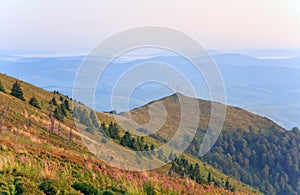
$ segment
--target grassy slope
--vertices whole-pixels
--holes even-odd
[[[71,143],[68,140],[70,127],[74,126],[72,115],[68,112],[68,117],[66,117],[60,131],[51,132],[48,128],[50,124],[48,117],[49,101],[53,96],[53,94],[24,82],[21,83],[26,101],[26,103],[8,94],[15,79],[2,74],[0,74],[0,79],[7,92],[6,94],[0,92],[0,100],[1,104],[0,108],[5,110],[5,114],[3,118],[3,128],[0,139],[0,191],[6,191],[9,195],[23,188],[26,194],[42,194],[38,187],[43,181],[51,181],[53,186],[59,194],[81,194],[70,186],[75,182],[85,182],[103,191],[108,190],[120,193],[126,192],[129,194],[143,194],[150,190],[153,190],[158,193],[171,194],[204,193],[205,191],[211,194],[230,194],[230,192],[211,186],[201,185],[197,184],[193,181],[176,177],[170,177],[164,174],[169,166],[167,166],[151,172],[132,172],[120,170],[110,167],[94,157],[83,145],[79,133],[74,131],[73,139]],[[200,163],[202,174],[207,174],[210,169],[214,176],[224,181],[227,176],[207,165]],[[237,190],[243,191],[250,195],[252,188],[230,179],[231,184],[236,186]],[[41,102],[42,110],[37,109],[28,104],[28,101],[33,94]],[[109,114],[98,113],[99,120],[108,123],[112,118]],[[30,120],[34,121],[30,128],[25,124]],[[193,162],[200,162],[189,156],[186,157]],[[159,144],[148,137],[147,141]],[[55,98],[59,101],[59,93]],[[56,130],[58,127],[58,123],[56,123]]]
[[[144,106],[135,109],[130,112],[135,120],[139,123],[142,124],[146,123],[150,121],[149,108],[153,105],[157,103],[163,104],[167,112],[167,116],[166,121],[164,125],[157,134],[166,139],[170,139],[175,132],[178,126],[181,117],[180,112],[180,103],[176,97],[178,95],[184,100],[184,104],[188,107],[188,113],[182,113],[188,115],[194,115],[195,109],[193,106],[193,99],[182,95],[182,94],[173,94],[173,95],[151,102]],[[269,129],[274,125],[277,129],[285,130],[284,129],[269,119],[252,113],[240,108],[231,106],[226,106],[226,115],[223,130],[241,129],[247,131],[248,131],[250,126],[255,130],[264,129],[264,128]],[[210,118],[211,114],[211,102],[209,101],[199,99],[200,119],[198,128],[206,130],[209,123]],[[158,115],[160,114],[153,109],[152,114],[154,115]],[[185,121],[183,125],[189,126],[190,121]]]

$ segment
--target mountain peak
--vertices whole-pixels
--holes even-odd
[[[149,122],[151,119],[150,113],[154,116],[159,116],[165,114],[159,112],[163,111],[166,112],[168,116],[167,117],[164,125],[161,129],[162,136],[167,139],[172,135],[174,130],[179,123],[175,121],[180,121],[182,115],[192,116],[196,113],[195,101],[199,103],[200,116],[199,117],[199,124],[198,128],[201,129],[206,130],[210,122],[212,105],[212,101],[197,98],[189,97],[179,92],[177,92],[170,95],[160,99],[152,101],[145,105],[134,109],[126,113],[131,113],[138,123],[143,124]],[[261,129],[273,129],[284,130],[283,128],[271,120],[265,117],[260,116],[238,107],[217,103],[226,107],[226,112],[225,121],[223,126],[223,130],[233,130],[240,129],[245,131],[249,131],[249,129],[257,131]],[[157,103],[164,105],[164,109],[155,109]],[[184,110],[189,113],[181,113],[183,112],[180,104],[184,104],[185,108]],[[178,101],[178,97],[180,97],[180,101]]]

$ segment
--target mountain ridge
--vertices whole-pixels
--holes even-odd
[[[219,104],[226,107],[226,114],[224,123],[223,130],[230,129],[240,129],[248,131],[250,127],[251,128],[257,130],[265,128],[271,129],[273,127],[278,129],[284,131],[285,129],[270,119],[266,117],[260,116],[241,108],[234,106],[227,105],[217,102],[213,103]],[[133,117],[139,123],[145,123],[150,120],[148,112],[150,106],[158,102],[164,104],[168,113],[169,111],[171,116],[175,111],[171,110],[174,106],[178,110],[180,106],[174,104],[181,104],[178,102],[173,102],[174,98],[178,96],[178,95],[184,97],[188,99],[193,99],[198,101],[200,110],[200,117],[199,115],[200,120],[198,128],[205,130],[208,126],[209,122],[211,106],[212,101],[196,98],[192,98],[184,95],[180,93],[175,93],[160,99],[151,101],[143,106],[133,109],[125,113],[130,113]],[[181,118],[176,115],[170,117],[176,117],[177,122]],[[159,115],[159,113],[151,113],[154,115]],[[164,135],[166,139],[170,137]],[[190,110],[193,110],[193,108],[189,107]],[[124,115],[124,112],[120,114]],[[144,118],[140,116],[146,116]],[[168,121],[165,122],[168,123]]]
[[[104,193],[115,194],[137,194],[141,193],[178,194],[197,192],[201,194],[208,192],[215,194],[232,194],[231,190],[237,190],[233,194],[238,194],[242,191],[252,194],[257,194],[258,192],[252,188],[237,181],[221,173],[217,170],[194,158],[188,157],[189,162],[199,163],[204,179],[209,171],[215,177],[214,181],[221,187],[207,184],[199,184],[190,178],[182,177],[175,173],[171,175],[167,173],[171,165],[168,165],[152,172],[133,172],[125,170],[119,170],[108,165],[102,162],[89,152],[82,142],[80,133],[74,127],[74,119],[71,111],[67,111],[66,115],[62,120],[56,119],[52,131],[50,116],[54,109],[60,107],[63,103],[66,100],[72,103],[70,98],[61,94],[57,91],[49,92],[25,82],[19,81],[25,100],[21,100],[9,94],[11,87],[17,80],[6,75],[0,74],[0,80],[7,93],[0,92],[1,111],[5,111],[1,116],[0,156],[2,160],[0,162],[0,192],[8,194],[20,193],[31,194],[45,194],[54,192],[58,194],[89,194],[89,192],[79,190],[89,190],[95,192],[90,194],[100,194]],[[114,120],[111,114],[97,113],[99,121],[108,124]],[[38,101],[41,108],[37,108],[27,103],[33,95]],[[224,189],[226,179],[230,181],[230,190]],[[188,189],[187,185],[193,187]]]
[[[202,160],[243,182],[258,188],[265,194],[277,194],[281,195],[290,194],[297,194],[300,190],[300,130],[294,127],[292,131],[285,129],[266,117],[259,116],[240,108],[226,105],[226,115],[224,125],[215,144],[207,154],[199,157],[199,151],[204,138],[208,132],[207,129],[210,116],[209,112],[211,102],[206,100],[201,100],[197,99],[200,108],[199,123],[199,127],[191,127],[198,130],[195,135],[187,150],[189,154]],[[153,116],[155,117],[160,116],[158,109],[155,109],[155,105],[163,105],[167,113],[164,125],[157,131],[155,131],[154,138],[166,142],[172,138],[175,134],[179,124],[183,123],[187,130],[185,134],[190,136],[188,129],[189,127],[189,121],[180,121],[180,103],[188,107],[188,113],[181,113],[184,115],[194,115],[194,112],[188,101],[178,101],[177,93],[151,102],[141,107],[132,110],[128,112],[137,122],[143,125],[151,122]],[[162,118],[165,115],[161,114]]]

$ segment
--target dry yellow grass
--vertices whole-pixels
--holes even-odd
[[[184,101],[185,105],[188,109],[188,113],[182,112],[183,115],[191,116],[195,115],[196,111],[191,102],[195,102],[192,98],[186,97],[181,94],[174,94],[174,95],[163,98],[152,102],[144,106],[135,109],[122,115],[128,114],[127,115],[131,114],[134,119],[137,123],[144,124],[148,123],[151,119],[149,112],[150,107],[154,104],[159,103],[165,106],[167,114],[166,120],[164,124],[158,133],[162,137],[166,139],[172,138],[178,128],[179,123],[181,118],[180,111],[180,102],[176,96],[181,96]],[[231,106],[226,106],[226,112],[225,121],[223,126],[223,130],[234,130],[239,129],[243,130],[248,131],[250,126],[257,131],[260,129],[271,129],[273,125],[278,129],[284,129],[269,119],[252,113],[240,108]],[[211,115],[211,108],[212,106],[210,101],[202,100],[198,99],[200,112],[198,128],[206,130],[209,124],[210,119]],[[183,121],[184,125],[188,130],[191,121],[187,120]],[[152,110],[151,115],[159,115],[161,114]]]

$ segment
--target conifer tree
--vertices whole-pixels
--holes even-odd
[[[90,118],[95,128],[98,128],[99,126],[98,120],[96,115],[94,111],[92,109],[90,112]]]
[[[207,183],[210,184],[212,181],[211,176],[211,172],[208,173]]]
[[[41,109],[40,105],[38,101],[35,97],[34,95],[29,101],[29,104],[39,109]]]
[[[60,104],[60,108],[63,115],[63,116],[67,116],[67,114],[66,109],[64,104]]]
[[[54,117],[58,120],[63,121],[63,119],[64,117],[60,107],[56,107],[54,111]]]
[[[71,111],[70,105],[68,100],[66,98],[63,103],[64,103],[66,110]]]
[[[52,104],[56,106],[58,105],[57,102],[56,98],[54,97],[53,97],[50,102],[50,104]]]
[[[22,92],[21,86],[19,81],[16,81],[13,85],[11,91],[11,93],[10,94],[15,97],[24,101],[25,101],[25,99],[23,95],[23,90]]]
[[[226,179],[225,188],[227,190],[229,190],[230,187],[229,182],[229,178]]]

